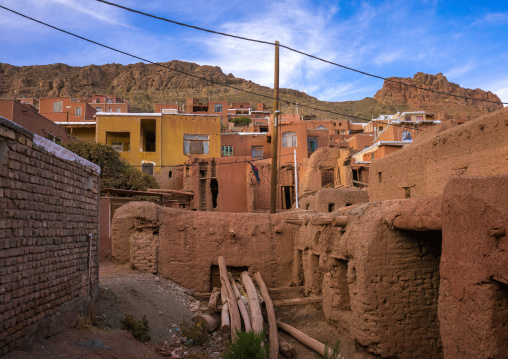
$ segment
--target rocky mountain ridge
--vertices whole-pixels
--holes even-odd
[[[224,73],[220,68],[175,60],[162,64],[167,67],[141,63],[125,65],[116,64],[94,65],[75,67],[63,64],[26,66],[20,67],[7,64],[0,64],[0,98],[35,97],[56,97],[60,96],[87,97],[94,93],[101,94],[114,94],[124,98],[130,102],[134,112],[152,112],[154,103],[184,103],[185,98],[189,97],[237,102],[264,103],[270,108],[272,104],[273,89]],[[456,98],[437,94],[386,81],[374,97],[356,101],[334,102],[321,101],[303,92],[290,89],[280,89],[280,97],[289,101],[337,112],[369,119],[380,114],[391,114],[398,111],[423,110],[435,113],[439,119],[455,118],[459,120],[472,118],[500,109],[502,105]],[[500,101],[496,95],[479,89],[474,90],[466,89],[448,81],[442,74],[432,75],[418,73],[412,78],[391,78],[399,81],[470,97]],[[314,115],[318,118],[341,118],[341,116],[305,108],[300,105],[299,112],[304,115]],[[295,105],[282,102],[281,109],[284,113],[296,113]],[[218,85],[218,83],[260,94],[253,94]],[[185,73],[211,80],[216,84],[184,74]]]

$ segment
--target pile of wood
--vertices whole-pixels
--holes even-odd
[[[279,357],[279,351],[285,358],[292,358],[295,354],[295,348],[278,333],[278,326],[296,339],[322,356],[325,352],[325,345],[294,328],[286,324],[276,320],[274,306],[280,306],[297,305],[320,302],[322,297],[309,297],[286,300],[272,301],[268,289],[259,272],[254,273],[253,280],[248,272],[243,272],[236,280],[227,270],[226,263],[224,257],[219,257],[218,261],[220,274],[221,288],[214,288],[209,297],[208,305],[197,314],[193,320],[200,322],[207,330],[212,331],[219,328],[224,333],[230,333],[233,341],[236,339],[237,331],[252,331],[259,333],[265,332],[269,341],[269,353],[271,359]],[[265,310],[261,311],[263,306]]]

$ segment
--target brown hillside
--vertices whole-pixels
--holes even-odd
[[[477,101],[445,95],[435,93],[406,86],[388,81],[385,81],[383,88],[377,92],[374,98],[382,104],[396,106],[399,104],[405,104],[409,110],[424,110],[435,113],[437,119],[441,120],[446,119],[468,120],[504,108],[501,104]],[[412,78],[391,78],[389,79],[420,87],[427,88],[460,96],[500,102],[499,97],[489,91],[487,92],[480,89],[473,90],[462,88],[457,84],[449,82],[443,74],[431,75],[419,72]]]
[[[63,64],[43,65],[18,67],[7,64],[0,64],[0,97],[6,98],[27,97],[46,97],[61,96],[84,97],[94,94],[115,94],[128,100],[134,112],[152,112],[154,103],[183,103],[186,97],[256,103],[263,102],[270,108],[273,102],[268,98],[216,85],[178,72],[182,71],[220,83],[272,97],[273,89],[224,73],[219,67],[205,66],[175,60],[163,64],[177,71],[150,64],[139,63],[127,65],[113,64],[74,67]],[[476,103],[470,104],[461,101],[408,88],[387,82],[374,98],[367,98],[357,101],[333,102],[324,102],[299,91],[281,88],[280,97],[289,101],[368,119],[379,115],[408,110],[425,110],[439,112],[442,118],[464,119],[490,112],[498,107],[493,104]],[[467,90],[449,82],[440,74],[434,76],[419,73],[412,79],[399,79],[423,85],[439,85],[443,91],[449,89],[458,93],[466,93],[482,98],[499,99],[491,93],[480,90]],[[300,113],[306,115],[315,115],[319,118],[341,118],[339,116],[300,107]],[[296,111],[295,106],[282,103],[282,112],[292,113]]]

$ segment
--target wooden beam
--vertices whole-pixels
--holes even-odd
[[[279,307],[294,306],[311,304],[316,303],[320,303],[323,301],[322,297],[316,296],[312,296],[308,297],[296,298],[290,299],[278,300],[274,300],[273,302],[273,306],[275,307]]]
[[[320,355],[323,356],[325,355],[325,344],[324,344],[293,327],[283,322],[277,321],[277,325],[282,329],[288,333],[300,342]],[[331,350],[328,348],[328,355],[331,355]],[[343,356],[338,356],[341,358]]]

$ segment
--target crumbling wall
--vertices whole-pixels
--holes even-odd
[[[308,224],[300,226],[295,235],[293,275],[293,284],[304,285],[306,294],[323,295],[323,310],[326,318],[335,323],[367,350],[382,357],[413,358],[438,358],[442,357],[437,316],[437,303],[439,284],[440,232],[418,232],[397,230],[392,227],[392,220],[407,204],[406,200],[372,203],[338,211],[332,215],[345,214],[350,218],[346,228]]]
[[[453,178],[445,188],[442,207],[443,219],[443,245],[441,265],[441,286],[439,296],[439,316],[445,358],[490,358],[497,359],[506,358],[508,351],[508,241],[506,234],[508,227],[508,176],[476,177],[464,177]]]
[[[369,198],[368,191],[355,187],[343,187],[341,188],[322,188],[314,193],[306,195],[299,200],[300,208],[312,211],[321,212],[333,212],[339,208],[359,204],[368,202]]]
[[[370,169],[369,186],[369,193],[371,201],[399,198],[420,198],[441,197],[447,182],[456,175],[499,175],[508,174],[508,168],[506,164],[508,149],[508,107],[439,133],[435,137],[426,138],[385,157],[372,162]]]
[[[0,354],[5,353],[29,341],[35,336],[50,336],[64,329],[80,315],[87,315],[91,303],[98,292],[98,249],[99,167],[51,142],[31,133],[8,121],[0,119],[0,209],[0,299]]]
[[[333,185],[333,175],[334,169],[337,165],[337,159],[340,152],[339,148],[325,147],[316,150],[307,161],[304,172],[299,182],[301,192],[317,190],[322,187],[325,174],[331,171],[332,175],[332,187]]]
[[[260,271],[268,286],[286,286],[290,284],[291,274],[293,239],[294,228],[286,224],[284,220],[288,215],[277,215],[242,213],[200,212],[179,210],[166,208],[145,202],[131,202],[118,209],[114,216],[112,228],[112,260],[116,262],[130,262],[133,267],[143,271],[156,272],[172,280],[185,287],[198,291],[210,291],[212,267],[217,265],[217,256],[224,256],[228,266],[247,267],[251,272]],[[151,261],[156,257],[156,265]]]

